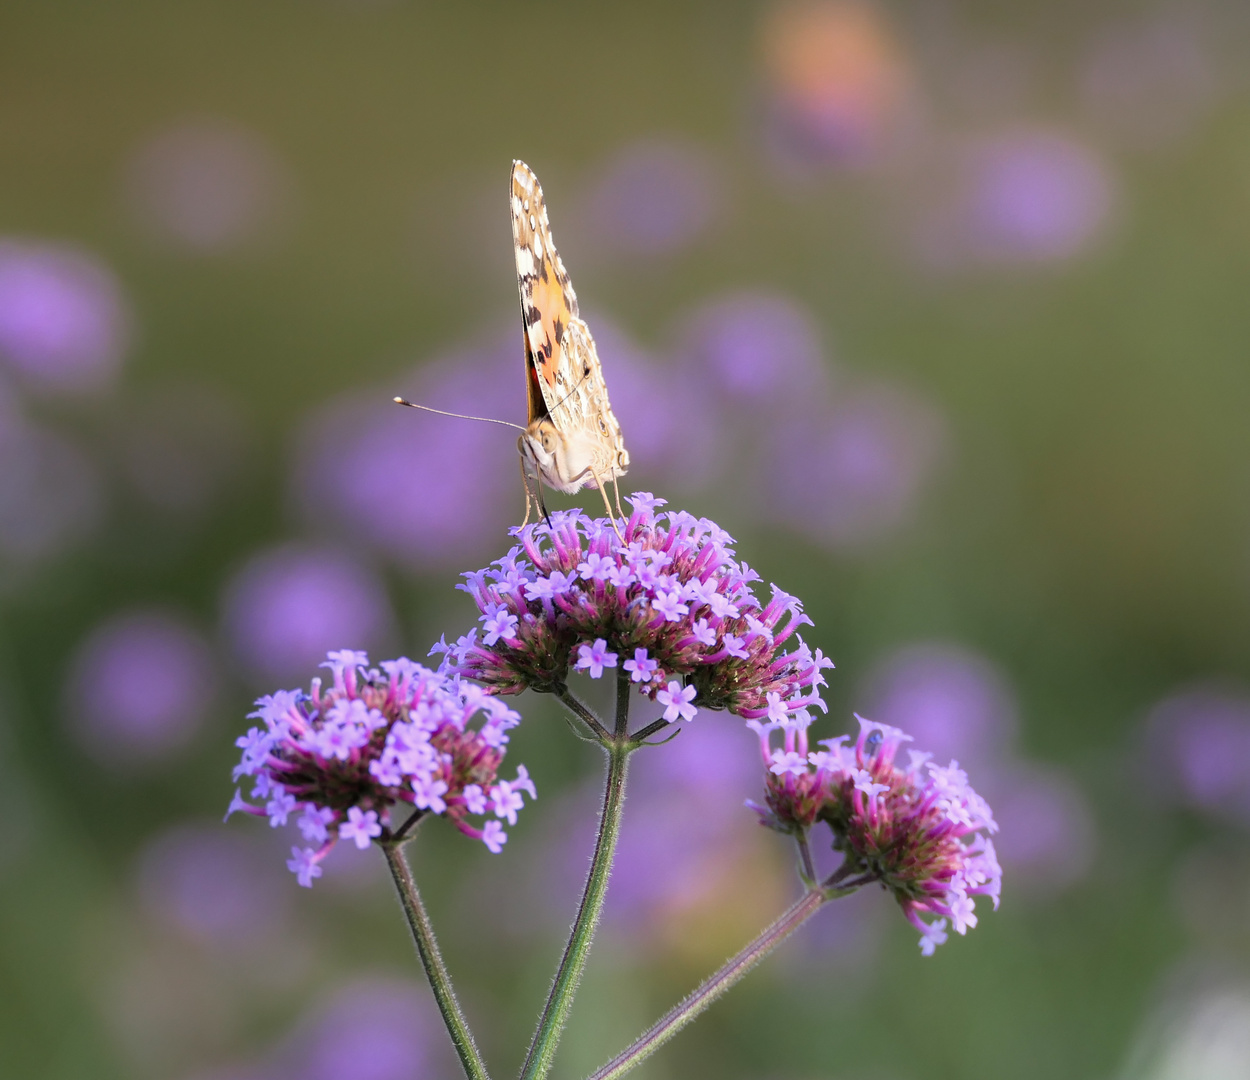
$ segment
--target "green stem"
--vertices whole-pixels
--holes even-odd
[[[422,963],[449,1033],[459,1056],[466,1075],[471,1080],[489,1080],[488,1073],[454,993],[450,978],[438,948],[433,929],[401,846],[396,843],[381,844],[388,863]]]
[[[807,831],[803,830],[797,834],[796,839],[800,857],[801,874],[804,884],[809,888],[814,887],[816,880],[816,872],[808,838]]]
[[[828,900],[852,890],[833,890],[811,889],[758,937],[626,1049],[593,1074],[588,1080],[614,1080],[635,1067],[699,1015],[791,934]]]
[[[607,730],[593,713],[564,686],[556,694],[557,698],[580,720],[590,729],[594,736],[595,740],[606,746],[611,740],[611,736]]]
[[[628,758],[633,749],[625,733],[628,720],[629,683],[627,678],[618,680],[616,737],[604,741],[609,758],[604,797],[595,850],[578,912],[561,962],[521,1073],[521,1080],[543,1080],[550,1071],[559,1041],[588,958],[605,897],[621,823]]]

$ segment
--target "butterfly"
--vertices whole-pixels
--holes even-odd
[[[586,486],[600,491],[615,532],[620,536],[604,486],[613,483],[618,517],[623,518],[617,481],[627,473],[630,462],[619,424],[611,408],[596,347],[586,323],[579,317],[576,295],[552,239],[541,185],[526,163],[514,159],[509,190],[513,239],[522,317],[528,414],[525,428],[504,421],[447,412],[395,397],[397,403],[431,412],[520,428],[518,447],[526,499],[525,526],[534,508],[540,517],[550,520],[542,495],[542,484],[571,495]]]
[[[614,517],[604,489],[608,481],[614,484],[618,513],[622,518],[617,481],[627,473],[630,462],[619,423],[612,410],[594,340],[585,322],[579,317],[576,295],[552,239],[542,187],[534,173],[523,161],[514,160],[510,185],[511,220],[523,327],[528,412],[527,425],[518,442],[526,494],[526,524],[533,506],[543,518],[548,516],[541,492],[542,484],[571,495],[585,486],[601,490],[609,518]]]

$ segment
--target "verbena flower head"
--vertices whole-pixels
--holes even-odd
[[[848,735],[821,742],[825,750],[809,752],[806,729],[811,717],[802,715],[789,720],[750,724],[758,732],[766,772],[766,807],[754,806],[765,826],[796,834],[821,820],[829,824],[851,875],[873,874],[896,898],[909,920],[921,931],[921,951],[928,956],[946,939],[947,918],[960,935],[977,923],[973,897],[987,894],[998,908],[1002,872],[988,835],[998,831],[989,806],[970,786],[966,775],[954,760],[945,768],[932,762],[929,754],[910,750],[906,767],[895,761],[903,742],[911,740],[901,730],[857,717],[861,731],[853,747],[845,745]],[[772,732],[784,730],[784,743],[774,748]],[[930,923],[921,918],[928,913],[940,917]]]
[[[513,531],[522,543],[488,568],[468,574],[464,588],[478,604],[482,624],[449,646],[441,642],[432,650],[445,652],[442,670],[473,678],[497,694],[516,694],[527,688],[558,693],[573,667],[596,678],[618,666],[643,693],[664,703],[668,719],[693,716],[695,707],[727,709],[745,717],[784,716],[812,705],[824,709],[818,693],[831,662],[805,645],[795,632],[809,620],[797,599],[774,587],[769,601],[762,603],[750,589],[758,575],[734,557],[731,537],[712,521],[681,511],[656,512],[664,501],[642,492],[630,497],[633,510],[619,537],[609,518],[592,519],[579,511],[553,512],[549,521]],[[782,647],[793,637],[798,645],[787,654]]]
[[[514,825],[524,792],[535,798],[537,793],[524,765],[512,781],[497,779],[508,741],[507,731],[519,723],[520,716],[480,688],[402,658],[371,667],[364,652],[331,652],[325,665],[332,672],[332,686],[322,687],[322,679],[313,679],[309,691],[282,691],[260,698],[252,717],[264,722],[236,740],[243,753],[233,778],[252,777],[251,803],[237,789],[226,818],[236,810],[267,817],[272,828],[295,823],[309,846],[294,846],[288,866],[306,887],[322,873],[320,863],[340,838],[363,848],[390,833],[392,808],[403,803],[405,816],[414,810],[445,817],[462,832],[498,852],[507,839],[499,819]],[[474,825],[470,818],[489,818]]]

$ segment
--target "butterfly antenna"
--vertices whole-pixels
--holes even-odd
[[[525,431],[526,429],[520,425],[501,420],[451,412],[414,403],[396,395],[393,399],[394,402],[405,406],[446,416],[491,423],[512,427],[518,430]]]

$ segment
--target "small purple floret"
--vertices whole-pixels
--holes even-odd
[[[358,849],[363,850],[367,849],[374,838],[381,835],[382,829],[377,812],[372,810],[362,812],[359,807],[354,806],[347,810],[347,820],[339,826],[339,839],[354,841]]]
[[[694,686],[683,687],[679,681],[674,680],[656,694],[656,700],[666,707],[663,718],[670,723],[679,720],[693,720],[698,710],[693,704],[697,692]]]
[[[310,848],[301,848],[293,846],[291,850],[292,858],[287,860],[287,868],[296,874],[299,885],[306,887],[311,887],[313,879],[321,876],[323,872],[320,862],[319,852]]]
[[[483,826],[481,838],[491,852],[498,855],[508,838],[506,833],[498,821],[489,821]]]
[[[659,668],[658,662],[649,658],[645,648],[639,648],[635,650],[633,659],[625,660],[624,669],[629,672],[631,681],[638,683],[649,683]]]
[[[577,670],[586,670],[592,678],[600,678],[605,668],[613,668],[617,666],[618,660],[618,654],[608,651],[605,639],[597,638],[592,645],[582,644],[578,646],[578,659],[575,666]]]

